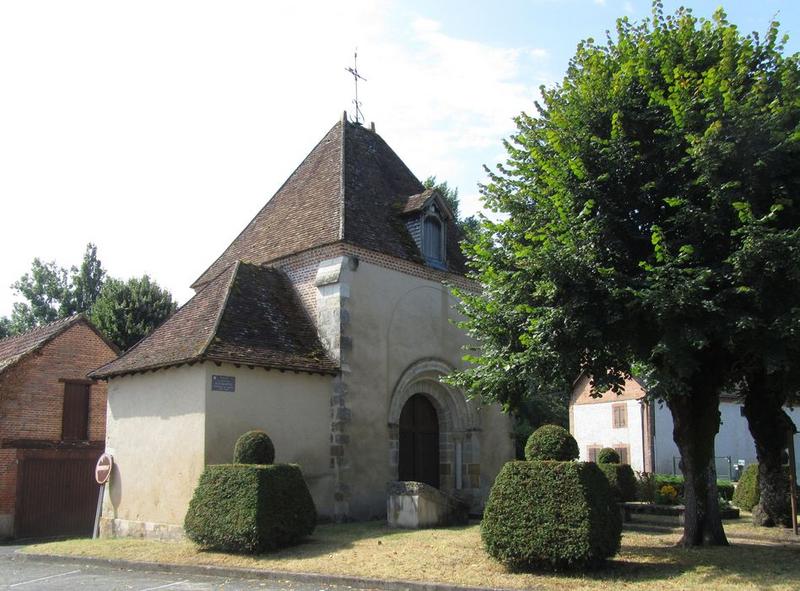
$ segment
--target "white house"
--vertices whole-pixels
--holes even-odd
[[[575,383],[569,405],[570,431],[578,442],[581,461],[595,461],[597,452],[604,447],[614,448],[619,452],[622,461],[630,464],[635,471],[663,473],[679,473],[679,452],[673,438],[673,427],[671,413],[665,404],[645,400],[645,389],[635,378],[626,382],[623,393],[616,395],[608,393],[596,399],[590,396],[589,376],[583,374]],[[742,411],[742,404],[733,398],[723,397],[720,404],[721,424],[715,443],[716,468],[719,478],[736,478],[738,466],[757,462],[755,446]],[[785,409],[796,425],[800,425],[800,409]],[[800,436],[795,441],[795,456],[800,457]]]

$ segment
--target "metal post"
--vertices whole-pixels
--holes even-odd
[[[797,503],[797,481],[796,464],[794,446],[794,433],[790,430],[788,437],[789,469],[791,510],[794,535],[800,535],[800,532],[798,528],[797,515],[798,510]]]
[[[105,488],[106,487],[105,483],[100,485],[98,500],[96,509],[96,513],[93,530],[93,534],[92,539],[97,539],[99,534],[99,525],[101,514]]]

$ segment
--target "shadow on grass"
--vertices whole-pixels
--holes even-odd
[[[685,548],[672,545],[658,546],[623,546],[621,553],[603,567],[581,573],[554,573],[553,577],[568,579],[578,577],[585,579],[620,584],[675,579],[686,575],[688,583],[692,576],[708,581],[718,581],[723,577],[735,579],[738,584],[748,583],[760,588],[780,584],[796,584],[800,579],[800,551],[796,548],[777,544],[767,545],[732,542],[729,547]]]

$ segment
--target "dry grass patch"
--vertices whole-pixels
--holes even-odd
[[[629,589],[688,590],[718,591],[732,589],[795,590],[800,580],[800,545],[788,542],[732,540],[732,547],[688,550],[674,547],[680,534],[674,530],[667,533],[624,532],[621,552],[606,568],[579,576],[547,573],[535,575],[509,572],[483,552],[478,525],[434,530],[401,531],[388,529],[382,522],[319,526],[308,543],[255,557],[200,551],[190,542],[160,542],[144,540],[74,540],[29,546],[25,552],[184,564],[197,564],[371,577],[514,589],[525,588],[587,590]],[[735,530],[744,532],[756,530],[745,523],[736,523]]]

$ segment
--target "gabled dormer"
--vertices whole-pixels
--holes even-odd
[[[448,231],[449,222],[453,220],[453,214],[441,194],[435,189],[427,189],[421,193],[410,196],[407,201],[403,210],[406,227],[417,245],[427,265],[447,271],[448,265],[447,257]]]

